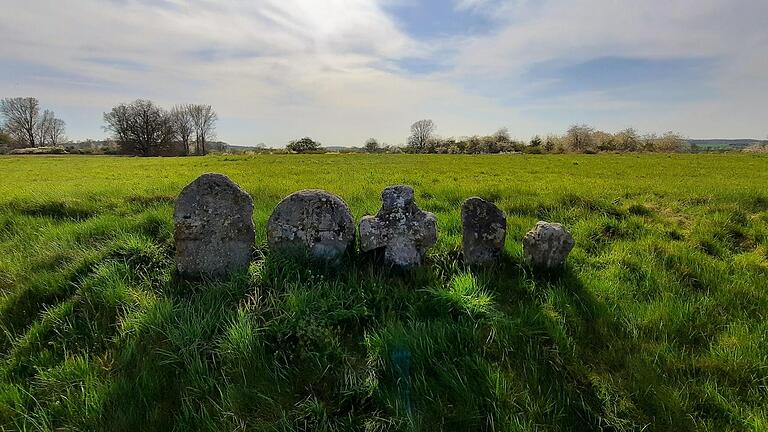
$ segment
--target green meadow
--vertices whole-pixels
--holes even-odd
[[[0,430],[219,431],[768,431],[768,157],[756,155],[333,155],[329,154],[137,158],[100,156],[0,157]],[[355,219],[377,212],[383,187],[403,183],[415,187],[417,205],[438,215],[439,239],[422,268],[409,271],[388,269],[370,255],[353,255],[336,268],[272,256],[266,246],[266,222],[274,206],[285,196],[303,188],[321,188],[337,194],[351,207]],[[224,173],[253,196],[257,240],[250,270],[221,281],[185,282],[173,275],[173,200],[184,186],[204,172]],[[461,202],[472,195],[494,201],[508,216],[506,254],[495,266],[469,268],[461,261]],[[542,275],[522,263],[522,236],[540,220],[559,222],[572,232],[577,243],[563,272]]]

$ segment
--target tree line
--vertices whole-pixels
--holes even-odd
[[[0,145],[32,147],[56,146],[66,141],[65,135],[66,123],[61,119],[56,117],[55,113],[48,109],[41,110],[40,104],[37,98],[29,97],[13,97],[0,100],[0,140]]]
[[[129,103],[122,103],[103,114],[104,130],[111,134],[121,153],[145,156],[150,156],[163,154],[178,155],[207,154],[209,145],[215,137],[218,115],[211,105],[203,104],[180,104],[168,109],[159,106],[150,100],[140,99]],[[58,147],[68,143],[65,135],[66,123],[55,115],[53,111],[41,108],[39,100],[33,97],[13,97],[0,100],[0,151],[7,151],[14,148],[25,149],[43,149],[47,147]]]
[[[537,135],[527,142],[512,139],[508,130],[504,127],[492,135],[480,136],[442,138],[435,134],[436,126],[432,120],[420,120],[413,124],[403,151],[413,153],[475,154],[516,152],[533,153],[588,153],[611,152],[681,152],[689,150],[688,143],[681,134],[670,132],[661,135],[651,134],[640,134],[635,128],[628,128],[615,133],[604,132],[587,125],[572,125],[564,135],[548,135],[543,138]],[[372,147],[368,141],[365,146],[366,150]]]
[[[210,104],[186,104],[176,105],[169,110],[165,109],[146,99],[139,99],[134,102],[119,104],[103,115],[106,131],[110,132],[120,147],[123,153],[144,156],[158,155],[164,152],[179,153],[186,155],[196,154],[201,155],[208,154],[207,144],[215,137],[217,114]]]
[[[434,120],[424,119],[413,123],[404,146],[384,146],[374,138],[367,139],[361,150],[372,153],[430,153],[453,154],[534,153],[679,152],[691,150],[689,144],[680,134],[669,132],[661,135],[640,133],[632,127],[613,133],[605,132],[586,125],[573,125],[562,135],[535,136],[528,142],[513,139],[507,129],[503,128],[492,134],[461,137],[439,137]],[[139,99],[129,103],[121,103],[103,114],[104,130],[110,133],[121,153],[144,156],[165,155],[203,155],[208,153],[210,144],[215,137],[218,115],[210,104],[178,104],[167,110],[148,99]],[[39,101],[31,96],[0,99],[0,150],[16,147],[35,147],[58,146],[66,142],[65,131],[67,125],[50,110],[41,108]],[[309,137],[289,141],[284,151],[295,153],[324,152],[321,144]],[[267,151],[262,144],[256,151]]]
[[[573,125],[562,135],[535,136],[528,142],[513,139],[508,129],[502,128],[490,135],[477,135],[465,137],[441,137],[436,134],[436,125],[432,120],[424,119],[412,124],[404,146],[383,145],[375,138],[368,138],[360,150],[370,153],[477,154],[520,153],[540,154],[549,153],[588,153],[613,152],[660,152],[667,153],[682,152],[691,150],[687,140],[678,133],[668,132],[661,135],[653,134],[640,134],[635,128],[628,128],[615,133],[601,131],[587,125]],[[286,151],[296,153],[310,153],[323,152],[321,144],[308,136],[298,140],[292,140],[286,147]]]

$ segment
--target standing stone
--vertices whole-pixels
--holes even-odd
[[[267,233],[268,241],[271,249],[283,253],[303,255],[318,259],[329,261],[337,260],[354,245],[355,233],[354,221],[347,205],[337,196],[322,190],[303,190],[290,195],[281,201],[273,212],[268,222]]]
[[[387,262],[396,266],[409,267],[420,265],[427,249],[434,245],[437,239],[436,217],[432,213],[419,210],[414,201],[414,191],[410,186],[400,185],[385,188],[382,194],[383,205],[376,216],[366,216],[361,220],[360,225],[361,250],[365,252],[377,249],[384,248],[384,257]]]
[[[525,260],[532,266],[545,269],[554,269],[563,266],[568,255],[575,243],[572,235],[559,224],[539,221],[534,229],[528,232],[523,239],[523,245]]]
[[[506,233],[506,221],[505,214],[495,204],[477,197],[473,197],[466,200],[462,206],[463,244],[464,261],[469,264],[484,264],[499,259],[504,248]]]
[[[176,263],[178,272],[184,276],[193,277],[221,277],[233,272],[247,268],[251,258],[251,249],[255,238],[252,218],[253,204],[250,195],[241,189],[225,175],[208,173],[201,176],[184,188],[176,201],[173,218],[175,226]]]

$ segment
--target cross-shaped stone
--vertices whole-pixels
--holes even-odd
[[[385,260],[391,264],[403,267],[419,266],[427,249],[434,245],[437,239],[437,221],[434,214],[420,210],[414,202],[414,191],[410,186],[400,185],[385,188],[382,194],[382,206],[376,216],[366,216],[361,219],[359,227],[360,233],[361,250],[365,252],[383,248]]]

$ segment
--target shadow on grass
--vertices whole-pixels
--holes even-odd
[[[640,349],[606,305],[595,298],[572,271],[543,275],[533,273],[510,256],[485,269],[465,267],[456,251],[432,257],[425,267],[409,270],[387,268],[376,253],[346,257],[343,267],[269,253],[252,263],[249,270],[223,280],[190,282],[171,276],[168,266],[153,267],[158,253],[139,243],[118,255],[139,284],[127,290],[124,299],[141,298],[136,305],[109,317],[111,348],[93,345],[90,357],[101,381],[100,403],[78,419],[52,409],[52,425],[79,426],[95,425],[112,430],[228,429],[281,430],[496,430],[537,430],[542,424],[563,430],[635,430],[652,423],[657,430],[686,430],[688,425],[671,422],[686,418],[651,363],[633,355]],[[157,277],[153,272],[168,272],[169,278]]]
[[[683,431],[695,429],[695,425],[686,411],[681,399],[653,359],[643,355],[647,350],[642,341],[632,335],[621,321],[617,319],[612,307],[596,298],[571,269],[567,268],[560,273],[533,274],[534,287],[532,294],[542,313],[542,324],[555,342],[563,363],[563,372],[581,399],[584,408],[599,427],[620,430],[639,430],[650,426],[655,430]]]
[[[14,206],[18,212],[24,215],[36,217],[45,217],[57,220],[73,220],[80,221],[85,220],[94,216],[98,213],[93,205],[86,205],[75,202],[59,201],[46,201],[38,203],[20,203]]]

